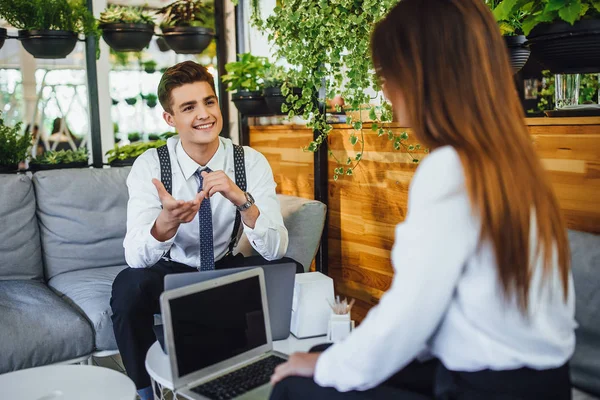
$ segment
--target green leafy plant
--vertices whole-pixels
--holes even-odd
[[[154,17],[147,11],[140,7],[110,5],[100,14],[98,22],[101,24],[123,23],[134,24],[149,24],[154,25]]]
[[[529,15],[529,11],[514,7],[513,1],[492,0],[485,0],[486,5],[491,9],[500,29],[502,35],[508,36],[523,35],[523,20]]]
[[[144,63],[143,61],[142,66],[145,72],[151,74],[155,72],[156,72],[157,63],[155,61],[151,60],[145,62]]]
[[[213,13],[213,7],[202,0],[178,0],[157,11],[157,14],[163,14],[163,19],[161,23],[161,28],[168,27],[202,26],[206,26],[210,16]]]
[[[0,165],[13,165],[25,160],[29,149],[31,146],[32,135],[28,132],[23,133],[25,134],[20,134],[21,128],[21,122],[17,123],[14,127],[5,126],[1,111],[0,112]]]
[[[522,12],[527,13],[522,22],[522,29],[524,34],[529,35],[533,28],[542,23],[549,23],[559,21],[565,21],[572,25],[576,22],[584,18],[600,18],[600,1],[596,0],[504,0],[496,7],[502,10],[494,13],[498,20],[507,20],[512,15]]]
[[[542,87],[538,94],[539,101],[537,106],[539,111],[553,110],[555,107],[555,75],[548,70],[544,70],[542,73]],[[596,103],[600,86],[599,80],[597,74],[582,74],[580,80],[580,93],[578,102],[579,104]]]
[[[583,74],[581,77],[580,87],[580,91],[579,104],[594,103],[598,103],[598,96],[600,85],[598,74]]]
[[[137,96],[133,97],[127,98],[125,100],[127,104],[132,106],[136,104],[137,102]]]
[[[157,95],[154,94],[154,93],[150,93],[146,95],[143,95],[144,100],[145,100],[148,107],[152,108],[156,107],[158,99]]]
[[[148,139],[152,141],[155,141],[160,139],[160,136],[158,134],[154,133],[148,135]]]
[[[163,140],[159,140],[150,142],[142,143],[137,143],[124,146],[116,146],[112,149],[106,152],[108,158],[108,162],[111,163],[116,160],[123,160],[132,159],[137,157],[142,154],[147,150],[151,148],[156,148],[163,145],[167,142]]]
[[[51,165],[76,163],[83,162],[87,162],[89,157],[88,152],[86,148],[81,148],[74,151],[72,150],[47,151],[40,156],[35,158],[31,160],[31,164]]]
[[[265,88],[272,88],[281,87],[288,79],[286,71],[283,67],[273,64],[269,64],[264,71],[264,75],[263,79]]]
[[[140,140],[141,139],[141,135],[137,132],[132,132],[128,134],[128,140],[131,142],[135,142]]]
[[[255,56],[249,53],[239,54],[239,61],[227,63],[225,67],[227,74],[222,76],[223,82],[228,84],[227,91],[238,91],[242,90],[253,91],[259,91],[263,86],[266,72],[271,66],[267,59],[268,58]]]
[[[166,140],[171,137],[175,136],[179,133],[170,131],[166,131],[161,134],[160,135],[161,138],[165,140]]]

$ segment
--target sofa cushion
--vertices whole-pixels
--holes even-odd
[[[41,279],[43,274],[41,250],[38,225],[35,212],[36,205],[33,186],[28,176],[19,174],[0,174],[0,218],[2,228],[0,231],[0,280],[9,279]]]
[[[569,241],[571,249],[572,269],[576,298],[576,319],[579,325],[576,331],[576,347],[574,355],[571,361],[571,374],[573,385],[585,391],[600,397],[600,235],[575,231],[569,231]]]
[[[49,286],[62,298],[87,317],[95,332],[95,350],[116,350],[117,346],[114,336],[111,318],[112,312],[109,304],[110,300],[113,281],[117,274],[127,266],[117,266],[74,271],[57,275],[48,282]]]
[[[284,223],[288,231],[289,239],[289,244],[285,256],[293,259],[304,266],[305,271],[308,271],[319,247],[325,220],[326,206],[321,202],[293,196],[283,195],[277,195],[279,200]],[[235,251],[249,256],[258,254],[251,246],[246,236],[242,235]]]
[[[131,168],[93,169],[67,169],[34,173],[33,179],[37,202],[37,213],[40,224],[45,272],[47,280],[61,273],[84,269],[117,266],[126,264],[124,255],[123,242],[126,231],[126,212],[128,193],[125,181]]]
[[[0,281],[0,339],[0,373],[64,361],[91,354],[93,347],[93,333],[90,325],[85,318],[63,301],[44,284],[38,281],[26,280],[15,280],[11,281]]]

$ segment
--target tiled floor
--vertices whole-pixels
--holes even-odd
[[[109,368],[125,374],[126,372],[119,354],[115,355],[106,357],[93,357],[93,365]],[[163,398],[166,400],[174,400],[173,396],[171,392],[166,389],[163,394]],[[139,399],[139,397],[136,398]]]

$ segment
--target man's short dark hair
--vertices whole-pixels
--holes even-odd
[[[185,84],[189,84],[197,82],[208,82],[215,93],[214,78],[205,67],[193,61],[186,61],[177,64],[167,69],[162,76],[158,88],[158,98],[164,110],[170,114],[173,114],[172,105],[172,98],[171,94],[172,90]]]

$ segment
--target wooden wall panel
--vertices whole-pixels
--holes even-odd
[[[312,141],[313,135],[312,131],[304,126],[290,125],[279,125],[275,126],[250,126],[250,146],[263,154],[269,162],[273,171],[275,181],[277,185],[277,193],[307,198],[314,199],[314,154],[310,152],[305,152],[301,150]]]
[[[342,177],[337,181],[333,181],[333,169],[339,167],[333,159],[329,158],[329,272],[336,284],[336,292],[357,299],[352,317],[359,323],[391,285],[393,273],[389,256],[394,239],[394,227],[406,216],[409,185],[417,166],[405,152],[394,150],[391,142],[379,137],[366,126],[364,159],[351,177]],[[600,118],[528,119],[529,129],[537,152],[547,170],[565,216],[569,228],[600,233]],[[313,155],[299,150],[312,139],[312,131],[298,127],[277,126],[273,127],[252,127],[250,136],[251,146],[265,154],[273,169],[281,192],[313,198]],[[349,136],[352,131],[348,126],[337,125],[329,136],[329,147],[339,159],[352,158],[360,147],[350,145]],[[410,131],[392,124],[394,133]],[[427,155],[416,151],[417,158],[421,159]],[[411,136],[408,144],[417,144]]]

